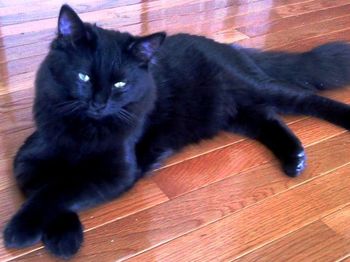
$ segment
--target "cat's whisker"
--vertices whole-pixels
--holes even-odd
[[[77,105],[77,106],[72,108],[69,112],[65,112],[69,114],[70,114],[74,113],[80,109],[81,109],[81,105]]]
[[[55,105],[56,108],[66,107],[64,106],[75,104],[80,102],[78,101],[74,101],[70,100],[68,101],[62,102]]]
[[[59,103],[57,107],[56,105],[56,112],[62,114],[70,114],[74,113],[80,109],[81,109],[83,105],[82,104],[80,101],[67,101],[60,104]]]
[[[118,113],[117,118],[121,120],[127,122],[125,123],[131,124],[133,123],[135,118],[133,114],[132,114],[126,110],[125,109],[121,109]]]
[[[134,119],[134,115],[128,111],[124,109],[121,110],[121,111],[128,119],[133,120]]]

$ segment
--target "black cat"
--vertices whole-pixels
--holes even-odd
[[[288,176],[297,176],[305,168],[305,154],[300,141],[279,118],[278,114],[304,114],[321,118],[350,130],[350,106],[313,94],[314,91],[340,87],[350,83],[350,45],[343,43],[330,43],[304,53],[267,52],[219,43],[201,36],[181,34],[166,37],[165,33],[158,33],[143,37],[137,37],[127,33],[105,30],[93,25],[83,23],[69,6],[64,5],[60,12],[58,23],[58,34],[37,74],[34,110],[36,130],[26,141],[17,154],[14,164],[14,170],[19,186],[28,199],[4,230],[5,246],[10,247],[24,247],[42,240],[47,249],[55,255],[68,258],[77,252],[83,240],[82,226],[76,212],[88,207],[116,198],[131,187],[142,175],[151,170],[166,157],[188,144],[212,137],[222,130],[241,133],[259,141],[268,147],[281,162],[283,169]]]

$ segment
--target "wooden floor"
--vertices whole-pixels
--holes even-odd
[[[282,174],[274,157],[260,144],[236,135],[224,134],[195,146],[191,146],[168,161],[165,167],[139,182],[135,188],[118,200],[81,214],[86,231],[84,245],[74,261],[253,261],[350,261],[350,133],[342,129],[316,119],[301,117],[287,117],[286,120],[305,145],[308,156],[308,168],[300,178],[292,179]],[[33,96],[33,82],[36,69],[46,53],[49,42],[53,38],[59,9],[62,2],[70,2],[85,21],[96,22],[103,27],[143,34],[164,30],[170,33],[187,32],[205,35],[222,42],[237,42],[245,46],[268,49],[305,50],[322,43],[333,40],[350,40],[350,0],[243,0],[219,1],[207,0],[151,1],[131,0],[78,0],[74,1],[44,0],[0,0],[0,218],[1,230],[22,201],[11,174],[11,162],[16,151],[24,140],[33,130],[31,111]],[[6,250],[0,241],[0,261],[55,261],[40,245],[22,250]],[[326,93],[325,95],[350,104],[350,88]]]

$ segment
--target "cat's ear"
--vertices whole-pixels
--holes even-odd
[[[58,34],[61,36],[65,37],[69,37],[73,40],[78,40],[86,36],[86,33],[84,24],[77,14],[71,7],[66,4],[64,4],[61,8],[59,15],[58,22]]]
[[[147,62],[151,59],[155,52],[160,46],[164,40],[166,36],[166,32],[159,32],[143,37],[137,38],[129,47],[129,49],[134,56],[143,62]]]

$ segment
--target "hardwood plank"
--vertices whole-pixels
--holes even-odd
[[[268,33],[270,34],[286,30],[286,28],[289,29],[302,27],[306,25],[321,21],[325,21],[348,15],[350,11],[350,5],[346,0],[347,4],[334,7],[323,10],[315,9],[318,10],[313,12],[297,15],[294,12],[290,13],[294,16],[283,17],[282,15],[279,20],[277,19],[270,21],[269,20],[259,24],[251,25],[246,26],[237,28],[237,30],[250,37],[254,37]],[[333,3],[337,1],[333,1],[329,3]]]
[[[349,3],[348,1],[344,0],[335,0],[331,1],[323,0],[315,0],[313,1],[303,2],[300,4],[294,4],[283,6],[278,8],[277,11],[280,16],[285,17],[293,16],[307,13],[311,12],[315,10],[327,10],[333,7],[344,5]]]
[[[327,43],[331,41],[343,41],[350,42],[350,29],[344,29],[346,30],[341,30],[329,33],[324,34],[319,36],[315,36],[307,39],[295,42],[290,43],[286,43],[280,46],[271,49],[277,49],[295,51],[302,51],[309,50],[315,46]]]
[[[19,148],[23,143],[28,136],[34,131],[33,124],[32,122],[25,123],[21,122],[19,124],[15,123],[13,128],[8,131],[8,132],[12,132],[7,135],[3,132],[3,138],[4,138],[0,143],[1,148],[0,151],[0,160],[7,160],[12,159]],[[12,130],[13,132],[9,131]]]
[[[244,46],[257,48],[272,49],[276,49],[284,45],[289,44],[295,42],[299,42],[304,41],[310,38],[316,37],[333,32],[345,30],[350,28],[350,16],[348,15],[329,20],[317,22],[313,24],[302,26],[295,28],[288,29],[274,33],[268,33],[264,35],[246,39],[237,42]]]
[[[82,221],[86,229],[90,230],[95,227],[114,221],[133,214],[157,205],[161,203],[166,202],[168,198],[151,179],[145,178],[139,182],[135,187],[118,199],[103,205],[92,209],[87,210],[82,213]]]
[[[15,182],[12,175],[12,159],[8,160],[0,160],[0,194],[4,194],[3,191],[5,189],[11,187],[15,184]]]
[[[345,262],[349,262],[350,260],[350,254],[349,254],[343,258],[337,261]]]
[[[29,72],[25,74],[17,75],[14,76],[10,78],[7,77],[7,72],[4,74],[0,75],[0,95],[1,103],[0,105],[7,102],[12,99],[13,92],[17,92],[25,90],[29,90],[32,94],[34,90],[34,84],[35,72]]]
[[[322,222],[316,221],[286,236],[243,256],[233,261],[264,261],[268,262],[273,261],[315,261],[322,262],[335,261],[342,258],[347,255],[350,249],[350,240],[344,240],[341,236],[337,234]]]
[[[86,211],[81,214],[81,220],[84,226],[85,230],[89,231],[95,227],[118,220],[122,218],[152,207],[164,202],[168,200],[168,199],[157,186],[154,182],[149,179],[145,179],[137,183],[135,187],[118,199],[104,205]],[[14,186],[1,192],[3,193],[0,212],[0,228],[3,228],[5,224],[18,208],[23,201],[20,193]],[[8,250],[4,248],[1,235],[0,240],[0,260],[2,261],[18,257],[32,250],[33,246],[25,249],[13,250]],[[36,249],[40,248],[40,244],[33,248]]]
[[[196,158],[184,161],[179,164],[165,168],[155,172],[153,178],[162,190],[171,198],[173,198],[227,177],[260,165],[266,162],[271,161],[277,162],[269,151],[259,143],[252,140],[244,140],[204,155],[200,155]],[[309,118],[289,125],[305,146],[319,141],[343,132],[345,131],[328,123],[322,123],[321,129],[319,120]],[[333,161],[333,156],[324,152],[328,160],[324,161]]]
[[[251,171],[241,173],[187,194],[183,195],[154,207],[124,218],[86,233],[86,243],[89,243],[73,261],[109,261],[128,257],[144,251],[214,222],[229,215],[242,212],[250,206],[254,207],[261,201],[276,198],[283,192],[319,175],[349,162],[344,159],[348,152],[339,153],[339,148],[349,151],[348,146],[344,146],[345,142],[349,143],[348,134],[344,134],[323,142],[309,147],[309,169],[304,175],[296,179],[292,179],[284,175],[271,163],[267,163]],[[347,196],[343,198],[344,191],[339,189],[333,183],[325,185],[320,182],[317,188],[317,183],[311,188],[307,186],[308,197],[317,200],[313,194],[319,190],[329,190],[333,186],[334,193],[328,196],[325,201],[345,201]],[[24,260],[33,261],[42,255],[45,259],[49,259],[44,251],[38,251],[23,257]],[[323,153],[331,148],[335,152],[333,161],[325,161]],[[350,167],[346,167],[338,177],[346,180],[349,174]],[[286,209],[290,208],[292,212],[298,210],[293,206],[283,205]],[[289,195],[283,199],[292,201],[294,199]],[[335,163],[335,159],[342,159],[342,162]],[[305,209],[305,203],[301,203],[300,207]],[[343,185],[345,187],[350,181],[346,181]],[[261,215],[254,214],[258,220]],[[240,245],[242,239],[235,244]],[[293,195],[300,196],[298,192]],[[218,239],[218,244],[222,243]],[[336,179],[337,183],[342,184]]]
[[[350,206],[347,206],[337,212],[334,213],[322,219],[322,221],[340,235],[344,238],[350,241],[350,222],[349,224],[350,218]],[[350,253],[350,249],[348,249],[349,255]]]
[[[332,173],[313,180],[302,186],[278,195],[235,213],[216,222],[139,255],[128,261],[149,261],[156,258],[159,261],[176,261],[180,257],[185,257],[189,261],[228,261],[270,241],[292,232],[315,221],[320,217],[324,216],[342,207],[350,202],[350,196],[347,191],[350,185],[350,165],[349,165]]]
[[[0,8],[1,18],[1,22],[3,26],[15,24],[22,24],[26,22],[33,21],[41,20],[49,18],[57,17],[60,6],[68,2],[64,0],[59,0],[51,1],[47,0],[43,1],[35,0],[36,1],[31,0],[29,5],[24,2],[16,5],[6,3],[5,6]],[[126,6],[130,6],[140,4],[140,0],[118,0],[120,1],[102,0],[97,1],[95,0],[73,0],[75,2],[69,3],[78,13],[84,13],[99,10],[109,9],[119,7]],[[36,2],[41,4],[39,6]],[[147,1],[151,2],[152,0]],[[25,10],[25,12],[21,11]]]
[[[2,201],[1,205],[2,209],[0,211],[1,218],[0,221],[0,228],[4,228],[5,224],[8,220],[20,206],[24,199],[24,198],[17,187],[8,187],[1,190],[1,197]],[[0,245],[0,250],[4,249],[3,245]],[[1,257],[2,251],[0,251],[0,259]],[[0,236],[1,241],[2,240],[2,236]]]
[[[32,56],[32,57],[18,59],[13,61],[8,61],[10,62],[6,63],[6,67],[7,73],[1,77],[2,82],[7,82],[8,80],[7,79],[16,75],[19,75],[32,72],[36,72],[38,68],[44,57],[44,55],[40,55],[36,56]]]

